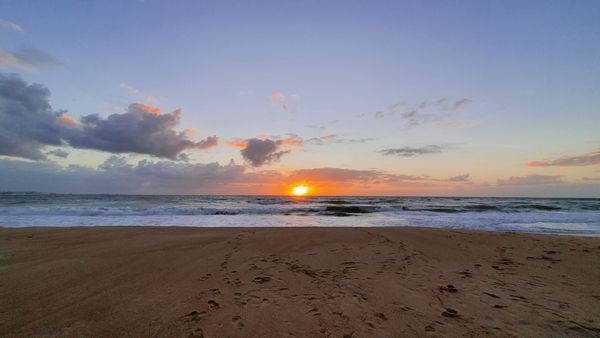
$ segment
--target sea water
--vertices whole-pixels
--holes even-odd
[[[443,228],[600,236],[600,199],[489,198],[434,197],[318,197],[260,196],[193,196],[87,195],[20,193],[0,193],[0,226],[7,227],[52,226],[186,226],[209,227],[342,226],[411,226]]]

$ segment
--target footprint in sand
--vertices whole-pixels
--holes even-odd
[[[202,328],[197,328],[191,333],[190,333],[189,337],[192,338],[203,338],[205,337],[203,332]]]
[[[244,323],[241,321],[241,317],[239,316],[235,316],[233,317],[232,318],[232,324],[234,324],[238,329],[242,329],[244,327]]]
[[[502,297],[496,295],[492,293],[486,292],[482,292],[486,295],[490,296],[490,297],[498,299]]]
[[[258,276],[253,279],[254,284],[255,283],[262,284],[271,281],[271,277],[267,276]]]
[[[314,316],[320,316],[321,314],[318,309],[319,308],[314,307],[311,309],[306,313],[311,314]]]
[[[426,326],[425,326],[424,330],[427,332],[435,332],[435,329],[433,325],[428,325]]]
[[[192,321],[199,321],[205,317],[206,317],[207,313],[206,311],[197,311],[195,310],[189,313],[184,316],[185,317]]]
[[[459,291],[451,284],[449,284],[445,286],[440,286],[439,289],[441,293],[445,292],[456,293]]]
[[[212,275],[211,273],[207,273],[207,274],[200,278],[200,281],[205,281],[211,277]]]
[[[462,278],[471,278],[472,276],[471,272],[467,269],[465,270],[460,272],[457,274],[461,275]]]
[[[448,308],[444,311],[443,311],[441,315],[445,317],[455,318],[460,316],[457,311],[451,308]]]
[[[374,316],[382,320],[388,320],[387,316],[383,313],[379,312],[381,313],[375,313]]]

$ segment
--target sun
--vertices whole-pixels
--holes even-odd
[[[292,195],[298,196],[302,196],[306,195],[309,191],[309,189],[307,186],[303,185],[297,185],[299,186],[294,186],[292,189]]]

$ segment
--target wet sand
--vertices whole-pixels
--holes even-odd
[[[94,228],[52,228],[0,229],[0,336],[57,336],[310,337],[475,336],[529,336],[533,337],[600,336],[600,238],[458,231],[412,228],[208,228],[98,227]]]

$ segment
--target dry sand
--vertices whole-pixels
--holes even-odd
[[[0,336],[78,336],[321,337],[475,336],[600,336],[600,238],[473,232],[410,228],[149,228],[111,228],[0,229]]]

